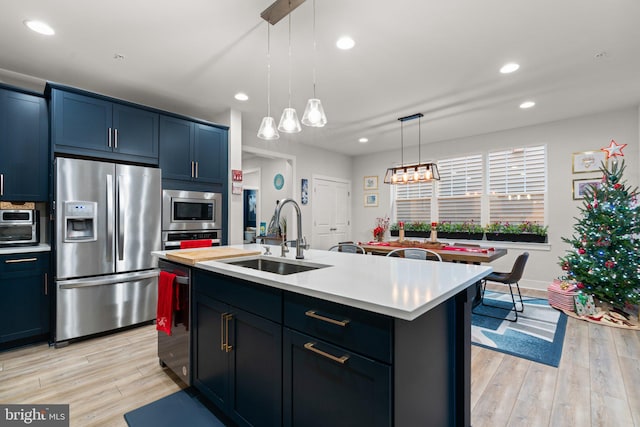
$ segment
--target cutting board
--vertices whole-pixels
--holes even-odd
[[[192,250],[180,250],[166,253],[166,257],[170,260],[182,263],[183,264],[194,265],[198,262],[245,256],[259,255],[261,251],[256,251],[240,249],[228,247],[220,247],[218,248],[208,248]]]

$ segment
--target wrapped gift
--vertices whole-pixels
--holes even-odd
[[[575,284],[565,282],[556,279],[547,289],[548,301],[552,307],[564,310],[574,311],[574,297],[579,293]]]
[[[591,316],[596,314],[596,308],[594,303],[593,296],[584,293],[580,293],[574,296],[575,308],[576,313],[580,316]]]

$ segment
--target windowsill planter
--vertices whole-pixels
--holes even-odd
[[[431,232],[429,231],[411,231],[405,230],[405,237],[407,238],[411,237],[416,238],[429,238]],[[392,237],[399,237],[399,230],[391,230],[390,232]]]
[[[450,239],[471,240],[482,240],[484,233],[478,233],[456,232],[450,232],[438,231],[438,237],[444,239]]]
[[[486,232],[486,240],[493,241],[508,241],[517,242],[540,243],[547,243],[547,235],[540,235],[532,233],[498,233]]]

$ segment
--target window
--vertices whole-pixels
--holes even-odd
[[[395,201],[396,221],[401,221],[409,223],[418,222],[423,222],[427,223],[431,222],[431,202],[433,191],[433,183],[412,183],[414,184],[396,185],[392,187],[395,189]]]
[[[441,180],[438,183],[438,215],[439,221],[448,221],[454,223],[474,222],[480,225],[482,214],[483,174],[482,154],[446,159],[437,162]]]
[[[535,146],[522,148],[497,151],[488,153],[489,222],[508,222],[512,223],[533,222],[544,224],[544,210],[546,187],[546,146]]]

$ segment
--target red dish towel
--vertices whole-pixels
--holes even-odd
[[[195,248],[205,247],[209,247],[213,244],[211,239],[202,239],[200,240],[195,240],[181,241],[180,244],[180,249]]]
[[[159,331],[164,331],[167,335],[171,335],[171,330],[173,307],[173,300],[174,292],[173,287],[176,275],[165,271],[161,271],[159,276],[158,289],[157,309],[156,328]]]

